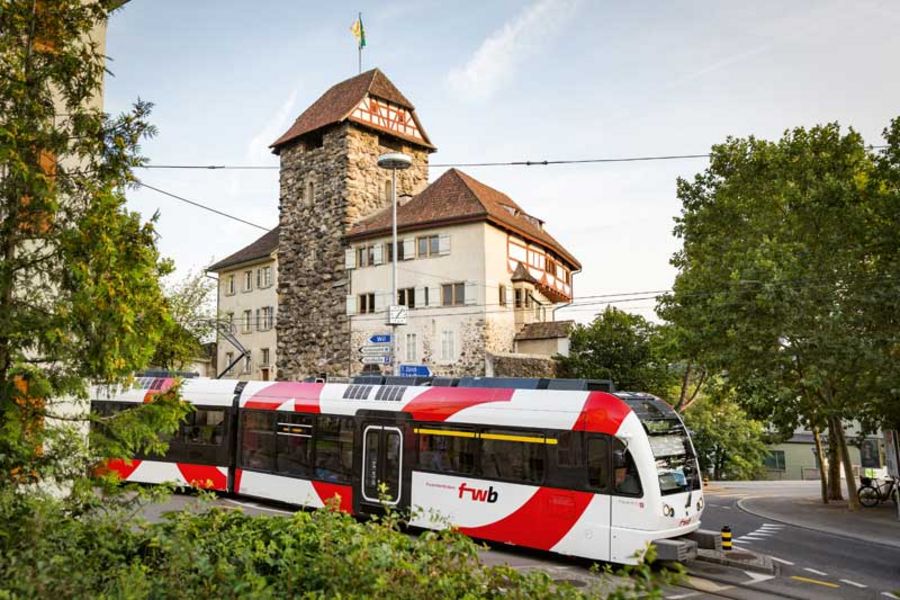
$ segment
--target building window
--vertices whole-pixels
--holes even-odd
[[[441,360],[446,361],[451,361],[455,360],[455,332],[451,330],[443,330],[441,337]]]
[[[498,289],[499,295],[499,306],[506,306],[507,304],[506,290],[506,286],[501,284]]]
[[[307,206],[311,206],[314,200],[315,194],[315,183],[310,178],[306,183],[304,200]]]
[[[243,291],[248,292],[252,290],[252,286],[253,274],[252,270],[248,270],[244,272],[244,284]]]
[[[248,350],[248,354],[244,357],[244,362],[243,373],[250,373],[251,369],[251,357],[249,352]]]
[[[252,317],[252,311],[250,310],[243,311],[242,330],[243,333],[251,333]]]
[[[272,285],[271,272],[271,266],[265,266],[257,269],[257,288],[267,288]]]
[[[235,276],[235,274],[228,275],[226,282],[226,295],[234,295],[236,290],[236,285]]]
[[[785,471],[785,452],[780,450],[770,450],[768,455],[764,458],[764,465],[771,470],[778,470]]]
[[[440,244],[438,235],[433,235],[431,236],[425,236],[417,238],[418,252],[418,257],[422,258],[430,256],[437,256],[439,253]]]
[[[274,307],[263,307],[262,309],[257,311],[257,329],[261,331],[271,330],[274,325]]]
[[[375,293],[367,293],[358,295],[358,312],[361,314],[375,313]]]
[[[406,334],[406,358],[407,362],[415,363],[417,360],[417,337],[415,333]]]
[[[516,288],[514,291],[514,298],[515,308],[519,309],[523,307],[524,303],[525,290],[521,288]]]
[[[234,360],[234,353],[232,352],[227,352],[225,355],[225,367],[230,367],[232,363]]]
[[[270,362],[270,352],[269,348],[261,348],[261,366],[269,366]]]
[[[393,262],[393,242],[386,242],[384,249],[384,254],[387,263]],[[398,244],[397,244],[399,260],[405,260],[404,244],[402,240],[398,240]]]
[[[398,291],[398,299],[397,301],[399,305],[406,306],[411,309],[414,309],[416,307],[415,302],[415,288],[404,288],[399,290]]]
[[[463,305],[465,302],[465,283],[453,283],[451,284],[442,284],[442,306],[448,306]]]

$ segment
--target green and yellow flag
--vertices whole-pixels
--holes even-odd
[[[356,39],[358,43],[358,47],[361,51],[366,45],[366,41],[365,32],[363,24],[360,13],[357,20],[353,24],[350,29],[352,33]]]

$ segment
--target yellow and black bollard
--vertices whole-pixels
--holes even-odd
[[[733,549],[732,542],[732,534],[731,530],[729,526],[726,525],[721,528],[722,547],[723,551],[730,551]]]

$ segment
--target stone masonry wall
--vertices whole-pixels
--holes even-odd
[[[557,376],[557,361],[549,357],[518,354],[487,354],[487,376],[502,377],[544,377],[553,378]]]
[[[314,374],[347,375],[351,357],[351,345],[349,323],[345,308],[346,295],[351,293],[344,265],[344,235],[356,223],[390,204],[384,192],[384,183],[391,174],[377,167],[377,156],[392,149],[379,146],[379,135],[349,123],[345,123],[326,132],[321,146],[317,147],[298,141],[282,149],[280,177],[280,218],[277,338],[278,377],[283,380],[298,379]],[[417,193],[427,185],[428,154],[424,150],[403,146],[401,150],[413,157],[413,167],[398,173],[398,195]],[[314,181],[314,197],[310,203],[306,198],[307,182]]]

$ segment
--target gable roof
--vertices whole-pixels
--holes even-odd
[[[383,72],[375,68],[332,86],[297,118],[293,125],[270,146],[275,154],[285,144],[307,133],[347,120],[355,108],[369,95],[382,99],[409,110],[423,138],[419,139],[399,133],[392,134],[413,143],[434,149],[419,121],[412,104],[386,76]]]
[[[218,272],[244,263],[268,257],[277,250],[279,237],[279,226],[271,230],[253,242],[229,256],[209,266],[206,270]]]
[[[398,208],[397,222],[399,231],[413,231],[448,224],[485,221],[547,248],[569,263],[570,267],[581,269],[581,263],[544,229],[540,221],[528,215],[508,196],[478,181],[457,169],[450,169],[419,194]],[[387,208],[354,226],[347,235],[348,240],[364,239],[384,235],[390,232],[392,223],[391,208]]]

